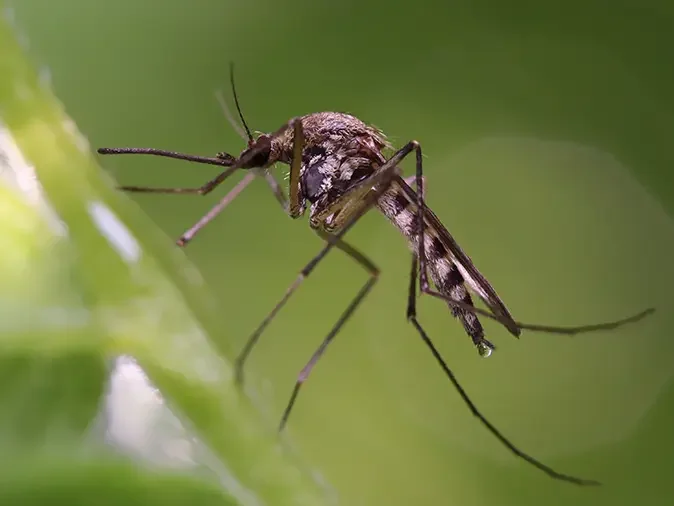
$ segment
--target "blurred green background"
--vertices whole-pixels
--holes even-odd
[[[346,110],[382,128],[397,146],[415,137],[424,147],[429,203],[521,321],[568,325],[620,318],[650,305],[660,310],[653,318],[618,332],[574,338],[525,333],[518,342],[491,321],[485,324],[498,352],[483,361],[441,301],[420,299],[420,316],[464,386],[491,421],[523,449],[561,471],[603,481],[601,489],[582,489],[554,481],[513,457],[473,419],[404,318],[409,254],[400,235],[379,216],[369,215],[348,235],[384,272],[374,292],[341,333],[304,388],[289,425],[289,436],[315,471],[333,487],[344,505],[519,504],[671,504],[673,498],[674,344],[671,287],[674,283],[674,178],[671,142],[674,132],[673,7],[658,1],[627,8],[595,1],[534,8],[527,2],[290,2],[193,0],[91,2],[83,0],[20,0],[13,3],[16,19],[30,43],[30,51],[92,147],[126,145],[159,147],[209,155],[222,150],[236,154],[245,146],[222,116],[213,92],[227,89],[229,60],[236,62],[238,92],[248,122],[254,130],[272,131],[292,116],[320,110]],[[304,222],[286,218],[261,180],[257,181],[186,249],[219,300],[228,333],[220,337],[232,357],[321,244]],[[367,276],[337,252],[330,255],[269,328],[252,357],[248,376],[273,429],[299,370]],[[197,186],[215,173],[213,168],[160,159],[124,157],[100,160],[117,182],[136,185]],[[219,197],[140,196],[132,197],[167,234],[166,248]]]

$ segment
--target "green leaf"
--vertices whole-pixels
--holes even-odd
[[[0,393],[0,441],[12,441],[18,451],[28,445],[45,449],[51,444],[76,445],[94,419],[106,384],[105,364],[117,355],[133,355],[180,419],[219,460],[219,476],[228,476],[229,492],[242,504],[324,504],[324,492],[280,444],[274,433],[232,382],[232,367],[223,357],[212,336],[226,334],[212,300],[207,294],[198,272],[185,259],[126,198],[117,194],[111,183],[98,168],[86,141],[23,56],[15,34],[5,19],[0,19],[0,192],[0,277],[0,366],[2,370]],[[45,477],[36,470],[35,481]],[[195,444],[186,436],[186,444]]]
[[[0,503],[30,506],[61,504],[89,506],[120,505],[163,506],[193,504],[204,505],[236,505],[217,485],[172,472],[161,472],[140,468],[132,464],[106,459],[80,459],[58,457],[22,460],[10,465],[2,466],[0,474]]]

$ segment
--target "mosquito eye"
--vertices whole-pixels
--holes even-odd
[[[271,140],[267,137],[260,137],[252,147],[243,152],[241,156],[242,162],[242,167],[245,168],[264,167],[268,163],[271,151]]]
[[[257,152],[253,157],[250,162],[252,167],[262,167],[266,165],[268,161],[270,153],[270,150],[267,146],[267,148]]]

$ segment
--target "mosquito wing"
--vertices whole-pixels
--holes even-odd
[[[479,271],[470,258],[461,248],[431,209],[426,206],[424,212],[427,227],[434,229],[437,235],[451,255],[453,261],[457,266],[470,290],[477,295],[494,314],[500,317],[502,322],[512,335],[519,336],[521,331],[503,302],[489,282]],[[399,177],[394,181],[407,196],[417,203],[417,193]]]

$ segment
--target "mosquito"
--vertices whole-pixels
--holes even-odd
[[[136,192],[207,195],[238,169],[249,170],[248,174],[207,213],[177,240],[178,246],[185,246],[236,197],[256,177],[263,177],[286,213],[293,219],[301,217],[309,206],[309,225],[325,243],[320,252],[307,263],[277,303],[250,336],[236,360],[236,382],[242,384],[244,364],[263,332],[297,289],[332,249],[337,248],[358,263],[370,276],[343,312],[299,374],[282,416],[279,431],[284,428],[303,384],[336,335],[375,285],[380,274],[378,267],[364,254],[344,240],[345,233],[370,209],[377,209],[402,233],[412,253],[406,316],[466,405],[483,426],[516,456],[556,479],[579,485],[599,485],[599,482],[561,473],[519,449],[488,420],[475,405],[441,355],[417,318],[417,294],[426,294],[444,301],[462,325],[481,356],[488,357],[496,347],[486,337],[479,316],[496,320],[517,338],[523,330],[569,335],[613,329],[640,320],[655,310],[651,308],[627,318],[605,323],[568,327],[531,324],[514,320],[501,298],[425,202],[422,150],[419,142],[412,140],[387,159],[383,152],[394,149],[380,130],[349,114],[334,112],[319,112],[293,118],[273,133],[263,133],[253,136],[242,114],[234,82],[233,68],[230,64],[230,84],[243,131],[233,121],[222,99],[218,97],[230,121],[248,143],[238,157],[222,152],[211,158],[152,148],[99,148],[99,154],[147,154],[218,166],[225,169],[214,178],[197,188],[168,188],[120,186],[121,191]],[[268,170],[278,162],[290,166],[288,198],[284,195],[277,180]],[[404,179],[399,164],[413,151],[416,157],[416,174]],[[489,309],[476,308],[469,290],[481,300]]]

